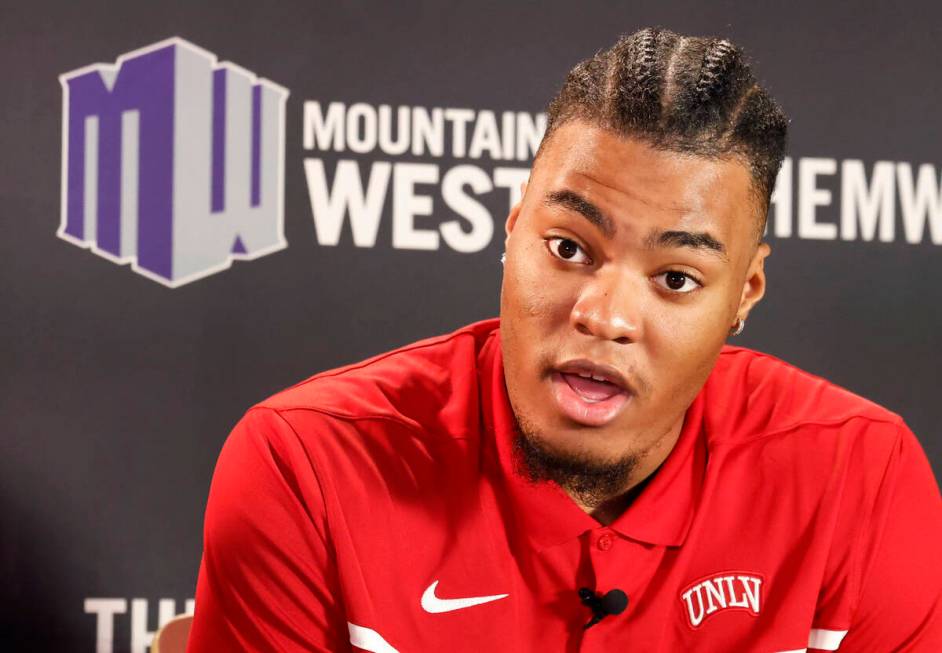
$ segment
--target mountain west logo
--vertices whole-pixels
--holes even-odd
[[[681,600],[685,605],[690,627],[698,628],[706,618],[725,610],[744,610],[755,616],[759,615],[761,604],[761,592],[763,577],[746,572],[725,572],[695,581],[680,593]]]
[[[58,236],[119,264],[130,263],[133,271],[173,288],[228,268],[233,259],[249,260],[287,247],[283,232],[284,121],[287,90],[228,62],[218,63],[214,55],[180,38],[172,38],[120,56],[115,64],[96,64],[59,76],[63,89],[63,138],[61,220]]]

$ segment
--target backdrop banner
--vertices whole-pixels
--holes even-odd
[[[520,193],[545,127],[545,108],[571,66],[640,27],[659,24],[683,33],[725,36],[746,47],[758,75],[792,118],[789,155],[779,177],[769,221],[768,294],[735,344],[761,349],[901,413],[920,439],[939,478],[942,456],[939,346],[942,339],[942,183],[939,55],[942,9],[937,3],[867,8],[798,0],[779,10],[745,0],[716,3],[668,1],[499,3],[275,2],[128,2],[42,0],[0,8],[0,52],[7,74],[0,126],[3,237],[0,241],[0,380],[3,651],[146,652],[159,624],[193,607],[206,497],[216,457],[228,432],[250,405],[309,375],[497,314],[505,217]]]

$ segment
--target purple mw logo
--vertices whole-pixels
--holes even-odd
[[[283,232],[284,158],[284,121],[287,90],[228,62],[218,63],[215,55],[179,38],[173,38],[119,56],[115,64],[95,64],[59,76],[63,91],[62,218],[58,236],[117,263],[131,263],[132,270],[172,288],[229,268],[233,259],[250,260],[287,247]]]

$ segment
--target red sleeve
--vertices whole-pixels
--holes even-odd
[[[839,648],[840,653],[907,652],[929,653],[942,651],[942,498],[927,459],[914,435],[901,424],[900,437],[891,457],[875,500],[870,526],[861,536],[861,561],[860,592],[849,629]]]
[[[327,531],[325,506],[316,473],[296,433],[280,415],[273,410],[257,408],[250,411],[233,430],[221,452],[211,486],[205,518],[203,555],[197,587],[195,617],[187,649],[188,653],[218,653],[223,651],[284,652],[307,652],[350,651],[335,562]]]

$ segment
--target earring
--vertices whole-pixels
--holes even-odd
[[[730,336],[736,336],[740,335],[743,331],[745,326],[745,320],[741,318],[738,318],[733,328],[730,329]]]
[[[500,263],[503,265],[505,262],[506,257],[506,253],[502,253],[500,259]]]

